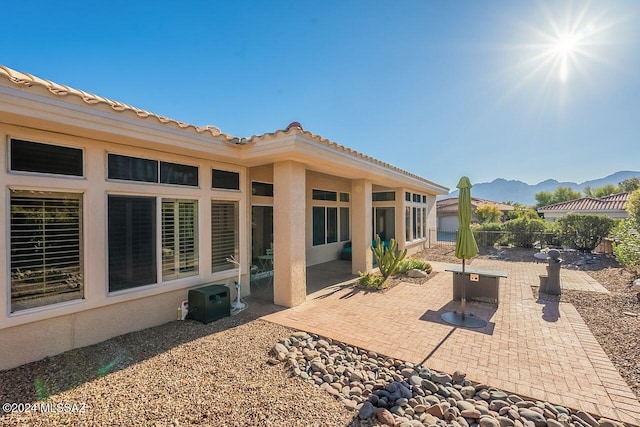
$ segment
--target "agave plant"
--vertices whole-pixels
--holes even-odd
[[[397,247],[397,243],[395,239],[391,239],[388,247],[385,247],[378,234],[376,235],[374,244],[372,247],[372,251],[377,264],[384,281],[386,281],[388,277],[394,274],[398,271],[400,263],[406,256],[407,251],[405,248],[401,253]]]

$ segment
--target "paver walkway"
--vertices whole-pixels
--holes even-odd
[[[472,263],[474,267],[509,271],[509,276],[500,283],[500,306],[471,302],[467,302],[467,312],[489,321],[486,327],[479,329],[464,329],[442,322],[441,313],[459,309],[460,303],[452,300],[452,274],[441,271],[449,264],[432,263],[436,276],[422,285],[403,283],[382,294],[364,292],[353,288],[331,287],[311,295],[305,304],[266,316],[265,320],[325,336],[396,358],[423,364],[433,369],[451,373],[458,369],[466,372],[468,379],[532,398],[547,401],[630,423],[640,425],[640,403],[601,348],[574,307],[569,304],[535,300],[530,286],[539,283],[538,275],[545,273],[545,264],[475,259]],[[607,292],[583,272],[562,269],[562,288]]]

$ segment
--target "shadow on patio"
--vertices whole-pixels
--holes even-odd
[[[350,286],[359,276],[351,274],[351,262],[343,260],[335,260],[329,262],[307,267],[306,272],[306,290],[308,298],[321,298],[340,290]],[[258,300],[273,303],[273,277],[267,277],[251,282],[251,297]]]

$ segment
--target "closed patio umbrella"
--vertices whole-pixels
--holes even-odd
[[[459,226],[456,238],[455,256],[462,260],[462,275],[465,276],[465,261],[477,255],[478,251],[478,247],[470,227],[472,212],[470,191],[472,186],[468,177],[463,176],[457,185],[459,190],[458,199],[458,218]],[[473,327],[482,327],[487,324],[482,319],[470,318],[466,315],[465,311],[466,301],[464,279],[461,289],[461,313],[453,312],[443,313],[442,318],[449,323],[460,326]]]
[[[470,227],[472,214],[470,190],[472,186],[468,177],[464,176],[459,181],[457,188],[459,189],[458,202],[458,216],[459,228],[456,238],[455,255],[458,259],[462,259],[463,273],[465,270],[465,260],[472,258],[478,254],[478,247]]]

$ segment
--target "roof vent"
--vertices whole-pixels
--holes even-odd
[[[304,130],[303,129],[302,125],[298,122],[294,121],[295,122],[292,122],[286,127],[286,131],[288,131],[293,128],[299,128],[300,130]]]

